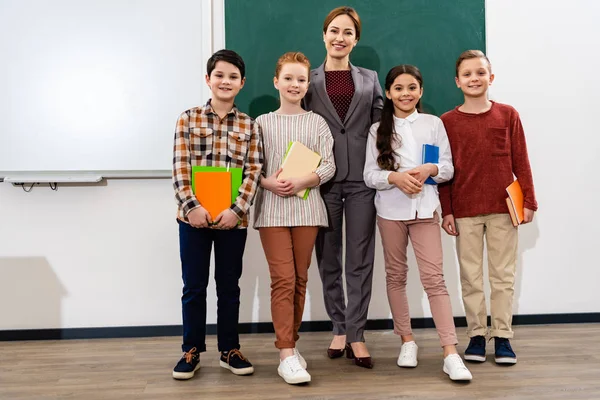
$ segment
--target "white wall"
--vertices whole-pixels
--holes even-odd
[[[0,5],[0,53],[4,59],[0,66],[0,147],[0,171],[169,170],[172,157],[170,149],[172,136],[164,133],[172,131],[179,113],[200,103],[209,93],[202,71],[211,52],[210,42],[202,39],[211,35],[210,0],[86,0],[1,0]]]
[[[487,0],[487,40],[496,78],[492,94],[494,99],[514,105],[520,111],[526,131],[540,209],[534,223],[521,229],[519,268],[514,309],[517,314],[600,312],[600,292],[595,288],[600,281],[599,264],[593,250],[600,232],[591,215],[600,192],[600,180],[595,173],[600,143],[592,118],[600,103],[596,95],[600,87],[594,73],[600,65],[592,41],[600,32],[594,23],[600,16],[600,6],[591,0],[573,0],[566,9],[559,1]],[[46,187],[35,187],[30,194],[4,183],[0,185],[0,329],[128,326],[181,324],[180,298],[181,284],[174,202],[170,180],[109,180],[100,185],[62,186],[54,193]],[[250,229],[246,251],[242,290],[241,322],[270,321],[268,271],[257,234]],[[385,289],[381,248],[378,239],[373,296],[369,318],[387,318],[389,314]],[[463,315],[452,239],[444,236],[446,275],[455,315]],[[320,280],[314,262],[310,272],[305,320],[327,320],[322,301]],[[431,316],[426,298],[421,288],[413,259],[411,259],[409,298],[412,317]],[[216,323],[214,285],[210,284],[208,323]],[[213,48],[222,48],[223,35],[213,35]]]
[[[595,114],[600,107],[598,71],[600,67],[600,55],[597,51],[596,41],[599,35],[600,2],[592,0],[553,1],[535,0],[486,0],[488,52],[496,77],[492,87],[492,98],[511,104],[520,112],[526,134],[540,210],[533,225],[522,227],[517,313],[600,312],[600,292],[596,289],[600,278],[600,263],[595,252],[600,232],[599,224],[593,219],[600,194],[600,181],[594,169],[600,159],[600,141]]]

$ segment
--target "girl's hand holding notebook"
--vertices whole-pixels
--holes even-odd
[[[279,176],[283,170],[280,167],[274,174],[268,177],[263,177],[260,181],[260,185],[264,188],[281,197],[286,197],[290,196],[294,194],[294,188],[292,183],[288,180],[278,180]]]
[[[316,170],[319,165],[321,160],[321,156],[307,147],[303,144],[299,142],[291,142],[289,146],[281,166],[282,172],[279,179],[286,179],[291,181],[294,185],[294,193],[301,198],[306,199],[308,195],[310,186],[308,182],[313,180],[311,174]]]

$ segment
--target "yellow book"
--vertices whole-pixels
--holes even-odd
[[[283,162],[281,166],[282,170],[278,177],[279,180],[284,180],[290,178],[300,177],[308,175],[316,170],[319,165],[322,157],[317,153],[313,151],[300,142],[295,141],[290,143]],[[305,199],[308,197],[309,189],[305,189],[296,193],[296,196]]]

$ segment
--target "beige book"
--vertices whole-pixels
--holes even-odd
[[[278,177],[279,180],[300,177],[308,175],[316,170],[319,165],[321,160],[321,156],[307,147],[303,144],[295,141],[290,143],[283,162],[281,166],[282,170]],[[309,189],[305,189],[296,193],[296,196],[305,199],[308,197]]]

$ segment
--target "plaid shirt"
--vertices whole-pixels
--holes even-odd
[[[244,228],[248,226],[248,213],[256,191],[263,163],[262,136],[259,125],[247,115],[241,112],[234,106],[230,112],[222,119],[213,111],[209,100],[205,106],[193,108],[182,113],[177,122],[174,143],[173,168],[173,183],[178,210],[177,218],[185,222],[189,222],[187,216],[191,210],[201,206],[192,190],[191,181],[192,166],[238,167],[243,169],[243,179],[236,202],[229,207],[238,217],[241,221],[237,228]]]

